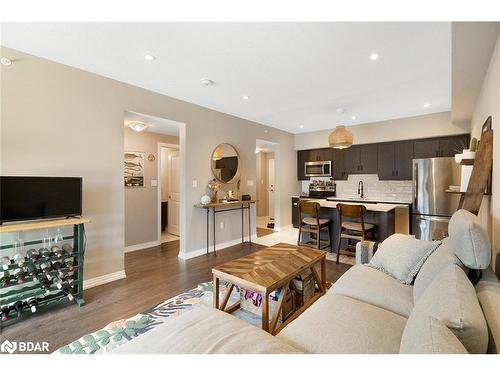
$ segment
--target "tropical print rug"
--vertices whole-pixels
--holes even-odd
[[[109,353],[114,349],[153,329],[162,324],[169,319],[172,319],[202,304],[212,306],[213,294],[212,282],[198,284],[198,287],[180,294],[130,318],[116,321],[110,323],[103,328],[97,331],[86,335],[73,342],[58,349],[55,354],[94,354]],[[240,309],[233,314],[243,320],[255,325],[260,325],[260,317],[256,315]],[[229,303],[231,304],[239,300],[240,296],[238,288],[234,288]],[[221,285],[221,294],[226,292],[225,285]]]

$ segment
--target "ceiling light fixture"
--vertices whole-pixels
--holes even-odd
[[[356,120],[356,116],[351,116],[352,121],[353,120]]]
[[[304,125],[300,125],[299,128],[302,129],[304,128]]]
[[[5,66],[10,66],[12,64],[12,60],[6,57],[2,57],[0,60],[0,63]]]
[[[372,53],[372,55],[371,53],[369,57],[370,59],[370,60],[374,61],[378,59],[379,57],[378,53]]]
[[[146,61],[152,61],[156,59],[156,57],[150,54],[146,54],[144,57]]]
[[[204,78],[206,79],[202,79],[201,82],[202,85],[208,87],[215,85],[215,82],[212,80],[208,79]]]
[[[430,103],[425,103],[424,106],[424,108],[429,108],[430,107]]]
[[[245,95],[241,98],[244,98],[242,99],[246,101],[249,100],[249,96],[247,95]]]
[[[135,131],[138,132],[144,131],[148,126],[147,124],[142,122],[135,121],[133,122],[128,123],[129,128],[130,128]]]
[[[348,131],[344,125],[338,125],[335,129],[329,136],[329,144],[331,148],[339,149],[343,149],[351,147],[353,143],[353,134],[349,131]]]

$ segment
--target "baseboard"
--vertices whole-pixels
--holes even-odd
[[[121,270],[116,272],[100,276],[86,280],[83,281],[83,290],[88,289],[104,284],[121,279],[126,278],[125,270]]]
[[[191,259],[199,256],[206,255],[206,247],[188,252],[187,253],[179,252],[178,258],[185,260]],[[232,240],[222,243],[216,244],[216,252],[232,246],[236,245],[241,244],[241,238]],[[213,252],[213,245],[210,245],[209,251],[211,255]],[[257,234],[253,233],[251,238],[257,238]],[[248,241],[248,236],[245,236],[243,240]]]
[[[126,253],[141,250],[161,245],[161,241],[155,240],[157,241],[154,241],[143,243],[138,244],[125,247],[124,252]]]

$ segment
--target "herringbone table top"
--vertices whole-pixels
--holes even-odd
[[[312,266],[326,256],[326,252],[309,248],[280,244],[260,250],[256,252],[221,265],[212,269],[213,274],[222,279],[243,287],[265,293],[274,291],[277,287],[281,286],[304,270]]]

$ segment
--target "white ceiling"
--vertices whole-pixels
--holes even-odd
[[[149,126],[143,132],[148,132],[166,135],[179,136],[179,131],[181,123],[171,120],[161,118],[153,116],[142,114],[130,111],[125,111],[124,118],[124,125],[127,126],[131,122],[141,122],[146,124]]]
[[[451,23],[333,23],[12,23],[2,24],[2,41],[3,45],[227,113],[295,133],[331,128],[338,124],[351,125],[451,110]],[[215,81],[216,85],[208,88],[199,84],[204,77]],[[153,62],[145,62],[144,55],[149,53],[157,57]],[[376,61],[370,61],[369,55],[375,51],[381,57]],[[345,108],[345,113],[336,113],[339,107]],[[251,99],[244,101],[242,95],[248,95]],[[423,108],[428,101],[430,108]]]

